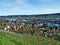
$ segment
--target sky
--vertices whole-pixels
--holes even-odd
[[[42,14],[55,13],[60,13],[60,0],[0,0],[0,15],[5,15],[3,16],[8,15],[27,15],[38,14]]]

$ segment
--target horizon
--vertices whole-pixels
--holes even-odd
[[[59,7],[60,1],[58,0],[0,0],[0,16],[4,16],[15,15],[27,15],[40,14],[47,14],[56,13],[60,13],[60,5]]]
[[[55,14],[60,14],[60,13],[49,13],[45,14],[31,14],[27,15],[29,14],[25,15],[21,14],[21,15],[20,14],[16,15],[0,15],[1,16],[30,16],[40,15],[44,16],[43,15]]]

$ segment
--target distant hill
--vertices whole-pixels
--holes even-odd
[[[19,18],[17,17],[22,18],[33,18],[31,19],[36,18],[60,18],[60,13],[54,13],[52,14],[39,14],[27,15],[12,15],[4,16],[0,16],[0,18]]]

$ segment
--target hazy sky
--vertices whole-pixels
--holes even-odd
[[[39,14],[52,13],[57,13],[58,12],[59,14],[60,10],[60,0],[0,0],[0,15],[11,15],[16,14],[14,15],[19,14],[21,15],[22,14]]]

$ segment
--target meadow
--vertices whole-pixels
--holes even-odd
[[[12,32],[0,31],[0,45],[60,45],[60,41],[55,40],[48,37],[40,36],[33,35],[23,34],[14,33]]]

